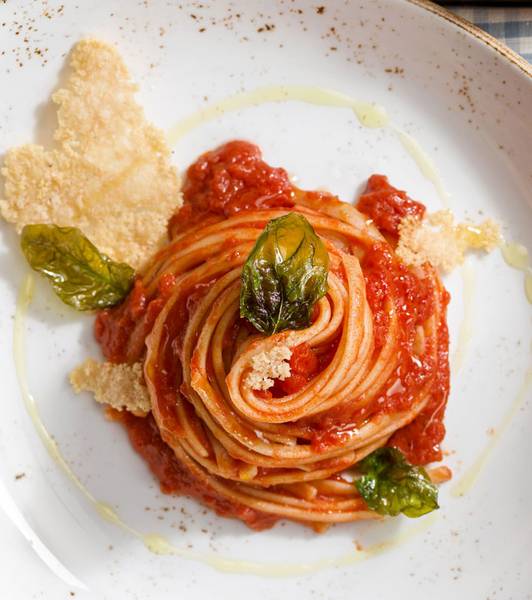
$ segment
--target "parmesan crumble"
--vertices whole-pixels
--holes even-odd
[[[448,272],[463,263],[465,252],[471,249],[479,249],[489,252],[499,245],[501,238],[499,225],[491,219],[487,219],[483,223],[476,225],[468,222],[455,224],[452,212],[448,210],[442,210],[431,214],[422,220],[412,216],[408,216],[403,219],[399,227],[399,240],[396,253],[406,264],[417,266],[429,261],[433,266]]]
[[[124,261],[138,269],[165,238],[167,220],[181,204],[180,183],[176,169],[170,163],[170,151],[161,132],[146,121],[143,110],[136,102],[134,96],[137,90],[120,55],[114,47],[98,40],[82,40],[74,47],[70,62],[72,70],[65,87],[53,94],[52,98],[57,107],[58,126],[54,134],[55,146],[50,149],[30,144],[8,151],[2,171],[5,181],[5,198],[0,199],[0,213],[20,231],[24,225],[32,223],[51,223],[62,226],[77,226],[103,252],[118,261]]]
[[[270,388],[274,385],[274,378],[283,381],[291,375],[291,370],[289,362],[292,353],[289,347],[285,345],[278,345],[267,351],[259,353],[252,357],[251,362],[252,369],[245,379],[246,385],[254,390],[266,390]]]
[[[102,404],[106,404],[119,411],[126,410],[138,416],[145,416],[151,409],[151,405],[148,391],[143,382],[143,372],[141,363],[136,363],[132,365],[124,364],[115,364],[108,362],[98,362],[93,359],[88,359],[70,373],[70,381],[75,392],[79,393],[83,391],[93,392],[96,401]]]

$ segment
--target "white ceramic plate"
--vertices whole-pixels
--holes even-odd
[[[531,598],[532,520],[530,458],[532,451],[530,390],[523,387],[530,360],[531,320],[521,272],[508,268],[498,251],[487,257],[470,257],[466,268],[445,279],[453,297],[449,317],[454,352],[461,334],[461,365],[455,362],[447,417],[446,460],[456,476],[440,490],[441,511],[424,519],[337,526],[320,536],[292,523],[254,534],[239,523],[218,518],[187,499],[164,497],[118,425],[108,423],[89,397],[74,397],[65,378],[70,369],[95,349],[90,322],[62,306],[40,280],[25,323],[28,384],[43,419],[68,464],[94,497],[111,505],[125,522],[141,532],[162,534],[177,548],[193,552],[200,560],[154,555],[137,538],[104,519],[47,452],[25,408],[15,371],[12,343],[17,290],[27,273],[14,233],[4,223],[0,227],[0,371],[2,410],[0,425],[0,503],[8,515],[0,517],[0,597],[10,599],[79,597],[123,599],[208,598],[434,598]],[[54,121],[48,98],[64,75],[65,56],[77,39],[90,34],[117,44],[140,87],[139,98],[152,122],[165,129],[210,103],[242,91],[268,85],[320,86],[385,107],[393,124],[412,135],[433,160],[458,218],[492,216],[503,224],[505,237],[532,247],[530,147],[532,136],[531,105],[532,84],[525,65],[481,36],[433,12],[434,7],[406,1],[326,2],[294,1],[198,2],[78,2],[74,3],[14,2],[2,7],[0,19],[0,150],[31,140],[48,144]],[[286,102],[268,103],[222,116],[192,131],[175,145],[175,162],[183,168],[203,151],[231,138],[247,138],[260,144],[269,163],[285,166],[308,189],[324,187],[351,201],[369,174],[380,171],[433,210],[442,207],[438,193],[391,129],[364,129],[349,109]],[[462,498],[452,492],[468,473],[477,476]],[[49,566],[39,559],[17,529],[27,535]],[[237,572],[243,570],[273,571],[276,577]],[[486,458],[481,469],[471,469],[479,456]]]

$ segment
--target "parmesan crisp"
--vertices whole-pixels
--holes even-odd
[[[115,364],[107,362],[98,362],[93,359],[88,359],[70,373],[70,381],[75,392],[79,393],[83,391],[93,392],[96,401],[102,404],[106,404],[119,411],[126,410],[138,416],[144,416],[152,409],[148,391],[144,383],[141,363],[136,363],[132,365],[124,364]]]
[[[136,268],[141,267],[165,238],[167,220],[181,204],[180,183],[176,168],[170,164],[170,151],[161,132],[146,121],[143,110],[135,101],[134,95],[137,90],[117,50],[108,44],[89,39],[81,41],[74,47],[70,62],[72,71],[65,87],[53,94],[52,98],[57,107],[58,126],[54,135],[56,144],[50,149],[30,144],[8,151],[2,171],[5,181],[5,198],[0,199],[0,212],[7,221],[13,223],[20,232],[24,225],[32,223],[52,223],[62,226],[77,226],[103,252],[118,261],[124,261]]]
[[[466,222],[455,224],[453,214],[448,210],[441,210],[429,215],[423,220],[410,216],[404,217],[399,227],[399,240],[396,253],[406,264],[419,266],[427,261],[435,267],[448,272],[463,263],[467,251],[473,249],[482,250],[489,252],[499,245],[501,240],[500,229],[497,223],[490,218],[479,224]]]

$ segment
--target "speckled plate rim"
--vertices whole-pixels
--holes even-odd
[[[440,17],[451,23],[490,47],[522,71],[530,78],[532,78],[532,65],[506,45],[472,23],[429,0],[407,0],[407,1]]]

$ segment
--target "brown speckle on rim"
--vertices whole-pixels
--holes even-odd
[[[398,67],[400,66],[394,66],[396,67],[385,68],[385,72],[391,74],[396,74],[400,75],[404,74],[404,68]]]
[[[15,480],[17,480],[17,481],[27,476],[26,475],[24,472],[20,472],[22,473],[17,473],[15,476]]]
[[[325,10],[325,6],[320,6],[316,7],[316,12],[319,16],[320,15],[324,14]]]

